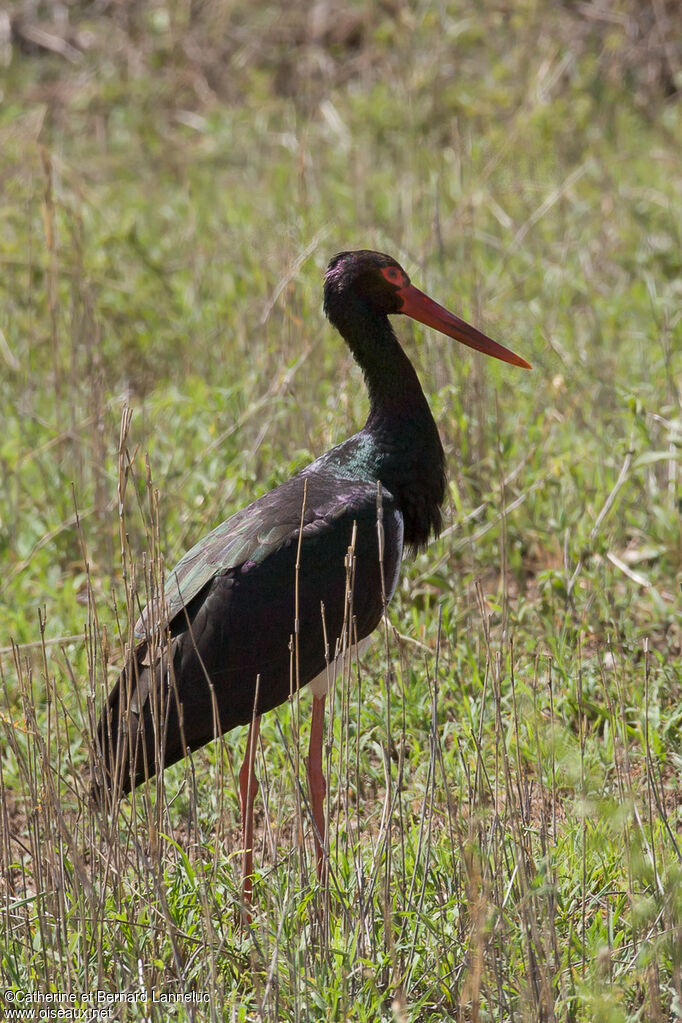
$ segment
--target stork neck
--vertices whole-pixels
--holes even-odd
[[[415,370],[399,343],[387,317],[365,308],[356,316],[348,315],[353,306],[347,307],[334,321],[363,371],[370,399],[370,411],[362,434],[371,436],[376,461],[375,470],[377,478],[394,492],[404,517],[406,543],[415,548],[426,544],[430,535],[438,535],[441,523],[440,509],[445,493],[445,457],[437,428]]]
[[[382,425],[398,419],[403,425],[412,420],[417,427],[421,419],[433,422],[430,410],[414,368],[398,341],[387,316],[362,308],[361,316],[346,315],[345,322],[337,324],[356,361],[361,368],[366,382],[370,403],[370,409],[366,427],[380,429]]]

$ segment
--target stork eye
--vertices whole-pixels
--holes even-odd
[[[393,289],[399,290],[409,285],[409,279],[404,271],[399,265],[393,264],[380,268],[380,272],[384,279],[392,285]]]

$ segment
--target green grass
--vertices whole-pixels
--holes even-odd
[[[120,1019],[331,1020],[668,1020],[682,1017],[680,513],[682,186],[680,109],[659,82],[655,30],[635,47],[630,5],[608,26],[556,5],[487,3],[477,15],[459,2],[371,7],[358,38],[306,37],[307,12],[211,2],[198,9],[178,3],[117,6],[106,18],[74,5],[83,53],[74,62],[12,42],[3,76],[0,127],[1,674],[0,827],[0,977],[6,990],[206,993],[209,1003],[116,1005]],[[145,570],[168,566],[213,526],[360,426],[367,407],[359,372],[321,314],[321,272],[333,251],[363,246],[394,253],[420,287],[532,361],[529,375],[485,360],[405,321],[397,326],[431,401],[448,456],[450,486],[444,535],[404,569],[385,632],[336,686],[328,756],[331,874],[328,891],[317,885],[304,779],[309,695],[264,718],[259,754],[257,875],[252,929],[239,928],[239,813],[234,780],[246,738],[239,730],[167,772],[163,791],[140,791],[112,823],[86,805],[88,749],[97,710],[122,661],[134,575],[143,602]],[[120,423],[127,407],[133,412],[119,456]]]

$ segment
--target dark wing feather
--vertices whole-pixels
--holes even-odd
[[[150,657],[150,637],[142,642],[111,693],[99,729],[106,779],[116,775],[124,791],[155,771],[158,764],[167,766],[232,727],[251,721],[257,691],[256,712],[260,714],[284,702],[297,684],[305,685],[323,670],[341,635],[348,607],[346,558],[355,527],[355,560],[352,610],[354,621],[353,641],[362,639],[376,627],[384,607],[377,535],[377,485],[336,479],[319,469],[308,477],[298,476],[228,520],[192,549],[171,575],[170,595],[166,592],[166,624],[173,637],[170,642],[157,639],[158,653]],[[390,492],[380,489],[385,538],[383,573],[388,589],[397,576],[402,548],[402,521]],[[298,573],[296,568],[305,479],[307,485]],[[298,589],[298,663],[292,653]],[[325,635],[331,650],[325,651]]]
[[[170,624],[216,576],[245,564],[258,564],[289,539],[300,523],[303,500],[303,485],[295,486],[301,477],[296,477],[272,491],[223,522],[187,552],[164,581],[163,599],[147,606],[135,625],[135,634],[140,639],[147,638],[150,630],[156,630]],[[285,517],[275,525],[268,525],[268,521],[276,510]]]

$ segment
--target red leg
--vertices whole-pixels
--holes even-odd
[[[258,784],[255,772],[255,757],[258,739],[260,723],[260,716],[255,716],[249,728],[246,752],[239,775],[242,828],[243,861],[242,884],[243,918],[250,923],[250,917],[246,908],[252,902],[253,880],[253,811],[254,803],[258,790]]]
[[[325,701],[325,695],[319,698],[313,697],[313,707],[309,746],[309,754],[307,760],[307,772],[309,788],[315,831],[314,835],[317,858],[317,871],[319,880],[323,880],[325,873],[325,865],[324,844],[326,840],[325,829],[325,806],[326,784],[322,768],[322,747]]]

